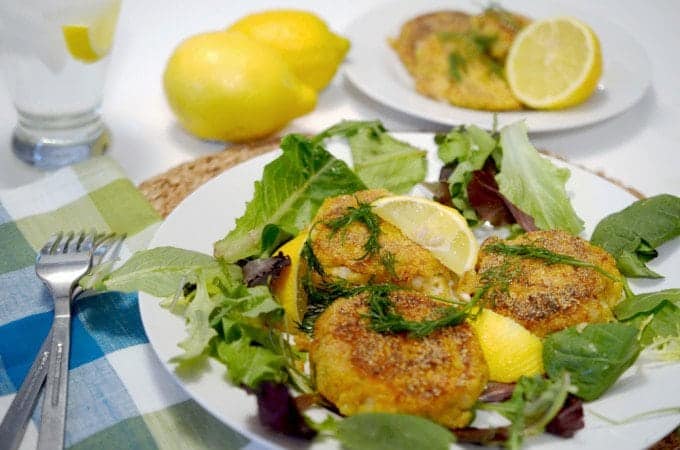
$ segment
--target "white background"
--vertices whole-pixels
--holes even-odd
[[[341,33],[354,18],[384,2],[378,1],[346,2],[334,0],[260,1],[208,0],[189,2],[182,0],[123,0],[123,4],[104,98],[103,115],[113,134],[113,141],[109,154],[120,163],[134,182],[138,183],[175,165],[223,149],[224,144],[202,142],[185,133],[172,117],[162,91],[161,78],[165,63],[175,46],[184,38],[196,33],[223,28],[244,14],[272,7],[294,7],[314,11],[326,20],[334,30]],[[569,131],[532,135],[536,147],[548,149],[593,170],[601,170],[648,195],[666,192],[680,195],[680,57],[680,3],[674,0],[639,1],[635,0],[595,2],[580,0],[568,4],[609,20],[623,27],[645,47],[652,63],[652,84],[640,102],[623,114],[602,123]],[[330,87],[321,93],[316,110],[292,122],[282,133],[290,131],[316,132],[342,119],[381,119],[390,131],[421,131],[444,130],[445,126],[419,120],[389,109],[370,100],[358,91],[339,72]],[[10,137],[16,116],[4,85],[0,83],[0,188],[14,187],[40,177],[41,173],[16,160],[10,150]],[[484,3],[480,1],[460,0],[471,6]],[[512,10],[512,1],[505,0],[502,5]]]

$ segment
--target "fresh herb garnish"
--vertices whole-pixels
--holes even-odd
[[[466,72],[467,66],[467,61],[462,55],[457,52],[451,52],[448,59],[449,65],[449,75],[454,79],[459,82],[462,80],[462,73]]]
[[[633,294],[628,285],[627,280],[623,277],[619,277],[603,269],[599,266],[564,254],[553,252],[543,247],[525,244],[511,245],[500,243],[495,243],[484,246],[485,250],[493,253],[524,258],[533,258],[545,261],[548,265],[555,264],[564,264],[579,267],[589,268],[594,270],[609,279],[613,281],[621,283],[627,296],[632,296]]]
[[[387,285],[378,285],[369,291],[368,303],[369,311],[365,316],[370,322],[371,329],[379,333],[388,334],[406,332],[411,336],[419,338],[425,337],[438,329],[457,325],[463,322],[468,316],[471,310],[477,302],[470,302],[464,307],[450,306],[442,309],[438,318],[433,320],[413,321],[406,319],[395,311],[394,304],[389,298],[389,293],[394,291],[394,287]]]
[[[364,259],[368,257],[377,255],[380,249],[379,236],[381,232],[380,225],[380,219],[373,211],[371,205],[357,200],[358,207],[348,207],[345,213],[341,216],[330,220],[324,223],[331,229],[331,237],[340,230],[347,227],[352,223],[357,222],[362,224],[367,228],[369,235],[363,247],[366,253],[357,259]]]
[[[494,35],[489,35],[473,32],[471,38],[474,43],[478,49],[482,53],[489,53],[491,46],[497,41],[498,37]]]
[[[532,245],[521,244],[515,245],[510,245],[502,243],[494,243],[485,246],[484,249],[492,253],[501,254],[509,256],[515,256],[523,258],[529,258],[540,259],[544,261],[549,265],[556,264],[564,264],[579,267],[589,268],[594,270],[606,277],[614,281],[621,281],[621,278],[614,275],[606,271],[597,265],[563,254],[553,252],[545,248]]]

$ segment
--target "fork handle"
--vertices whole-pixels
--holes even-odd
[[[45,339],[27,375],[9,407],[0,426],[0,450],[16,450],[20,445],[25,432],[25,429],[30,418],[46,376],[48,367],[49,355],[52,338],[52,329]]]
[[[57,449],[63,449],[65,429],[67,397],[70,342],[70,312],[55,308],[55,315],[52,329],[53,333],[45,389],[38,442],[38,450]],[[55,299],[55,306],[60,304],[60,300],[68,302],[68,299]]]

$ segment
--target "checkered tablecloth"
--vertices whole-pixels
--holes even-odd
[[[139,316],[137,294],[105,293],[80,300],[75,304],[73,313],[66,446],[75,449],[167,449],[210,448],[230,449],[258,447],[208,414],[183,391],[165,371],[150,347]],[[0,417],[5,414],[51,326],[53,302],[42,282],[35,275],[34,264],[36,254],[53,232],[60,230],[89,230],[127,232],[129,236],[121,253],[123,258],[145,247],[162,220],[126,177],[118,165],[107,157],[99,157],[78,165],[62,169],[32,184],[11,190],[0,191]],[[40,399],[21,447],[31,449],[36,447],[39,424]]]

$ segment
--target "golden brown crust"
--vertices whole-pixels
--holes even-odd
[[[606,322],[614,319],[610,308],[622,298],[622,284],[611,279],[591,268],[560,264],[549,264],[540,259],[509,256],[489,252],[485,249],[491,244],[501,242],[511,245],[525,244],[545,248],[555,253],[564,254],[595,265],[616,277],[620,277],[613,257],[605,251],[580,238],[558,230],[530,232],[510,241],[502,241],[496,237],[487,239],[481,247],[475,270],[467,273],[462,277],[458,290],[472,295],[478,287],[484,285],[479,275],[490,269],[507,266],[507,273],[514,274],[506,289],[493,289],[483,298],[488,301],[487,306],[499,313],[512,318],[540,337],[580,323]]]
[[[470,15],[466,13],[458,11],[438,11],[418,16],[408,21],[402,25],[399,36],[389,40],[390,44],[397,53],[408,71],[413,75],[416,61],[415,55],[418,47],[423,39],[434,33],[442,32],[461,33],[469,31],[471,24]]]
[[[473,415],[470,411],[487,383],[488,371],[480,346],[470,326],[466,324],[440,329],[423,338],[412,338],[405,334],[380,334],[370,329],[368,319],[364,317],[368,310],[366,293],[352,298],[337,299],[320,317],[316,323],[310,358],[315,375],[318,391],[338,407],[341,413],[348,415],[364,412],[396,412],[420,415],[450,427],[462,427],[469,423]],[[397,291],[389,295],[397,311],[409,320],[422,320],[434,318],[443,304],[413,291]]]
[[[384,190],[369,190],[328,199],[323,203],[316,216],[310,235],[310,241],[313,251],[327,275],[326,281],[342,279],[356,285],[363,285],[369,283],[390,283],[445,298],[453,298],[457,277],[429,252],[404,236],[397,228],[379,219],[381,232],[378,240],[380,247],[379,254],[367,255],[364,246],[370,234],[366,226],[360,223],[353,223],[334,233],[326,223],[347,213],[348,207],[358,207],[358,202],[369,203],[390,193]],[[386,254],[393,255],[393,271],[385,264],[384,259]],[[313,282],[318,286],[322,281],[318,275],[313,275]]]
[[[390,40],[390,44],[414,79],[416,90],[426,96],[466,108],[500,111],[522,109],[521,103],[514,98],[502,73],[502,65],[516,33],[530,21],[522,16],[495,9],[489,9],[479,15],[471,16],[461,11],[438,11],[418,16],[404,23],[397,37]],[[451,62],[452,54],[458,58],[459,63],[458,76],[452,76]],[[489,48],[483,51],[480,44],[485,39]]]

